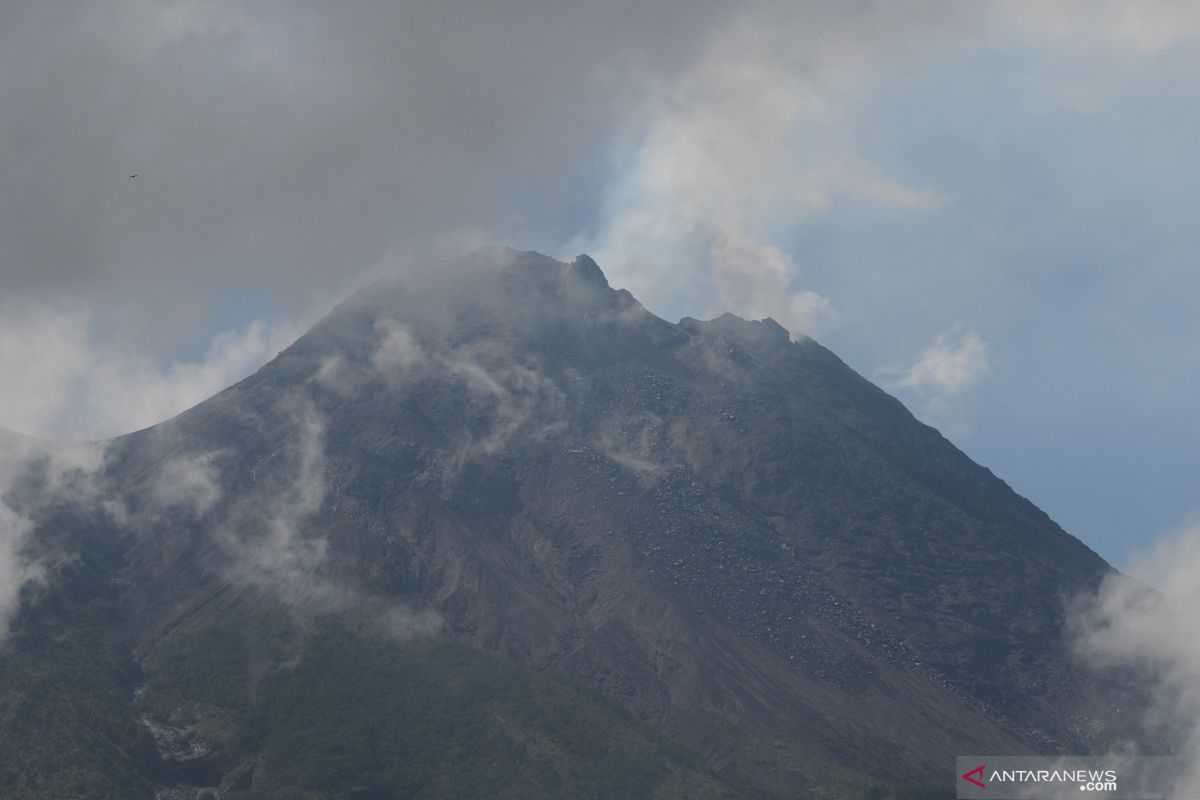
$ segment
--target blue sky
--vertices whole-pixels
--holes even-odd
[[[1200,510],[1200,425],[1192,409],[1200,392],[1197,243],[1200,9],[1174,2],[772,3],[654,2],[562,5],[449,3],[423,8],[368,2],[351,5],[117,1],[102,14],[84,2],[52,11],[17,5],[0,8],[0,104],[0,373],[0,425],[61,439],[112,435],[169,417],[256,368],[337,300],[380,269],[403,267],[428,250],[497,241],[569,258],[584,250],[661,316],[768,315],[832,348],[1117,565]]]
[[[851,128],[859,150],[885,171],[932,188],[942,201],[921,215],[893,215],[847,206],[799,228],[787,243],[811,288],[830,298],[844,317],[822,340],[871,378],[880,364],[897,363],[955,322],[970,326],[988,342],[990,369],[961,402],[965,426],[953,439],[1107,557],[1119,563],[1150,539],[1178,525],[1200,504],[1200,428],[1193,408],[1200,391],[1200,316],[1195,311],[1200,272],[1197,256],[1198,115],[1195,47],[1184,42],[1149,56],[1084,49],[1039,49],[1019,41],[1002,41],[985,48],[962,48],[881,80],[855,113]],[[922,398],[901,390],[899,394],[919,412]]]
[[[772,222],[764,240],[781,248],[795,265],[789,286],[813,291],[829,301],[832,319],[816,323],[814,335],[864,374],[896,393],[914,410],[1117,565],[1184,522],[1200,505],[1200,427],[1193,409],[1200,390],[1197,239],[1198,125],[1196,44],[1185,38],[1149,52],[1085,43],[1053,41],[1012,34],[949,44],[864,80],[834,123],[840,141],[879,174],[937,198],[915,210],[853,197],[834,197],[827,207]],[[940,334],[950,332],[951,343],[968,330],[986,343],[986,362],[964,390],[942,398],[933,386],[904,385],[895,375]],[[820,120],[815,134],[798,124],[787,145],[818,161],[830,151],[828,121]],[[666,299],[659,310],[672,317],[685,310]]]

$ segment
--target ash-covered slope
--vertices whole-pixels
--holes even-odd
[[[945,779],[956,753],[1087,751],[1125,734],[1101,687],[1071,662],[1063,634],[1063,602],[1110,570],[1098,556],[815,341],[794,341],[772,320],[661,321],[608,282],[586,255],[567,265],[536,254],[494,249],[448,269],[374,287],[348,301],[257,374],[168,423],[114,442],[105,479],[122,496],[123,522],[107,546],[115,565],[108,592],[150,699],[145,712],[207,736],[224,755],[207,779],[235,796],[265,783],[266,747],[250,748],[245,697],[297,673],[327,624],[404,650],[432,636],[556,674],[615,701],[704,760],[704,768],[663,756],[682,791],[789,797],[822,790],[857,797],[873,784]],[[213,662],[199,677],[180,665]],[[387,686],[385,659],[369,669]],[[230,683],[219,691],[194,688],[208,681]]]

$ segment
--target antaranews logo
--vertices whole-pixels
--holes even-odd
[[[1182,759],[1164,757],[1074,756],[1050,757],[977,755],[958,757],[955,772],[956,796],[961,800],[1058,800],[1062,798],[1103,798],[1107,800],[1141,800],[1170,797],[1200,797],[1200,793],[1185,792],[1178,779],[1185,773],[1186,765]]]
[[[965,780],[981,788],[986,788],[986,785],[983,781],[986,765],[982,764],[977,767],[963,774],[961,777]]]

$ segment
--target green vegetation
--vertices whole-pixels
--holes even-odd
[[[727,781],[713,775],[696,755],[667,740],[608,700],[551,671],[539,671],[444,638],[424,637],[401,642],[362,632],[346,619],[303,620],[277,606],[245,597],[228,607],[189,618],[154,642],[137,663],[106,554],[86,549],[51,591],[26,607],[0,660],[0,800],[153,798],[156,786],[214,787],[230,800],[438,800],[445,798],[643,798],[673,800],[793,795],[798,785],[820,800],[938,800],[948,795],[939,787],[904,787],[880,783],[794,742],[765,738],[723,723],[726,750],[759,778],[752,781],[740,766]],[[206,750],[201,757],[181,763],[161,760],[144,717],[183,732]]]
[[[151,798],[155,784],[218,785],[229,800],[439,800],[443,798],[729,798],[747,796],[711,774],[695,755],[664,739],[608,700],[576,686],[552,672],[537,671],[446,639],[427,637],[398,643],[359,633],[334,620],[300,626],[287,613],[230,614],[180,626],[160,640],[144,660],[145,684],[134,700],[139,678],[127,643],[120,640],[117,607],[83,563],[73,593],[55,592],[36,608],[39,635],[15,635],[0,664],[0,798],[18,800],[41,798]],[[813,798],[859,800],[937,800],[948,795],[938,787],[900,787],[876,781],[789,742],[762,739],[725,725],[728,743],[739,759],[779,773],[779,789],[800,779]],[[204,757],[184,766],[161,763],[140,715],[192,733],[211,749]]]
[[[27,606],[0,656],[0,800],[130,800],[153,797],[155,785],[213,786],[231,800],[506,798],[723,798],[737,796],[692,754],[670,743],[605,698],[575,686],[556,674],[534,670],[446,639],[428,637],[400,643],[353,632],[342,620],[298,623],[290,613],[255,608],[251,614],[230,610],[182,624],[161,639],[136,664],[105,555],[86,550],[49,593]],[[179,764],[160,759],[151,733],[140,716],[191,733],[209,749],[201,758]]]
[[[153,740],[132,712],[131,697],[133,679],[127,646],[114,634],[117,629],[114,604],[101,593],[103,566],[87,554],[72,568],[68,589],[48,595],[25,615],[37,623],[20,625],[0,655],[0,798],[7,800],[44,800],[48,798],[88,798],[92,800],[120,800],[150,796],[151,786],[147,773],[156,761]]]
[[[432,637],[400,643],[355,634],[333,623],[304,635],[281,624],[267,633],[259,622],[253,632],[227,620],[200,631],[180,631],[165,640],[146,665],[152,677],[139,704],[144,712],[178,727],[191,727],[215,747],[210,757],[231,797],[258,800],[353,798],[380,800],[455,798],[720,798],[734,795],[693,757],[657,736],[605,699],[574,687],[558,676],[525,668],[460,644]]]
[[[734,760],[739,764],[738,777],[732,777],[730,781],[748,797],[797,798],[797,787],[803,787],[804,797],[814,800],[951,800],[956,795],[951,783],[900,783],[884,780],[848,767],[823,750],[818,738],[802,741],[766,735],[734,725],[724,720],[711,719],[707,727],[718,735],[725,751],[734,754]]]

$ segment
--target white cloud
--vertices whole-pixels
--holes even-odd
[[[289,324],[272,325],[256,320],[239,331],[225,331],[214,338],[203,359],[162,364],[141,353],[96,339],[88,310],[79,308],[63,309],[40,304],[5,308],[0,315],[0,373],[6,377],[0,385],[0,425],[38,436],[56,439],[98,439],[146,427],[186,410],[255,370],[294,339],[299,329]]]
[[[376,323],[376,330],[380,337],[378,346],[372,357],[372,364],[386,379],[393,380],[420,362],[423,356],[420,345],[408,329],[394,320],[386,319]]]
[[[158,513],[165,509],[180,508],[188,509],[197,514],[204,514],[213,508],[220,499],[222,494],[215,461],[220,454],[211,452],[194,457],[177,457],[168,459],[157,467],[150,487],[155,505],[154,512]]]
[[[976,332],[957,323],[949,329],[939,334],[911,365],[884,367],[878,371],[884,385],[891,390],[912,393],[918,404],[918,416],[953,437],[965,437],[971,432],[963,397],[987,375],[990,368],[990,350],[986,341]]]
[[[886,370],[896,375],[892,385],[901,388],[913,389],[930,393],[936,396],[951,397],[960,395],[977,384],[987,373],[989,366],[989,349],[987,344],[974,330],[964,329],[961,324],[957,324],[949,330],[938,334],[932,344],[924,350],[915,362],[907,368]]]
[[[103,462],[104,447],[95,445],[54,445],[0,432],[0,491],[0,643],[6,638],[13,618],[19,609],[23,593],[29,585],[45,582],[48,574],[48,554],[34,552],[31,546],[35,525],[33,514],[38,506],[54,503],[100,500],[100,494],[93,478]],[[41,490],[32,500],[28,498],[19,506],[12,503],[8,493],[35,468],[40,479]]]
[[[230,575],[232,580],[273,589],[287,602],[301,604],[317,600],[327,603],[332,596],[340,597],[342,591],[317,575],[328,550],[328,540],[321,535],[306,535],[306,523],[321,509],[326,493],[324,475],[324,423],[313,407],[305,407],[294,414],[295,433],[288,447],[280,453],[291,463],[290,481],[263,504],[256,500],[253,508],[244,508],[232,516],[231,521],[238,529],[224,529],[217,532],[218,539],[233,555]],[[261,530],[245,529],[248,519],[261,521]]]
[[[6,638],[11,620],[19,607],[20,595],[26,584],[32,581],[40,581],[44,575],[44,569],[41,563],[28,558],[23,549],[33,526],[32,521],[0,500],[0,643]]]
[[[1171,796],[1178,798],[1194,796],[1194,788],[1200,776],[1200,704],[1200,639],[1196,635],[1196,622],[1200,617],[1200,517],[1196,517],[1181,529],[1159,541],[1151,550],[1131,560],[1129,571],[1138,581],[1117,573],[1105,579],[1096,595],[1080,605],[1073,620],[1078,649],[1094,666],[1142,668],[1157,684],[1150,687],[1156,700],[1145,721],[1153,729],[1174,736],[1183,735],[1179,751],[1191,772],[1181,777],[1179,786],[1193,788]]]

